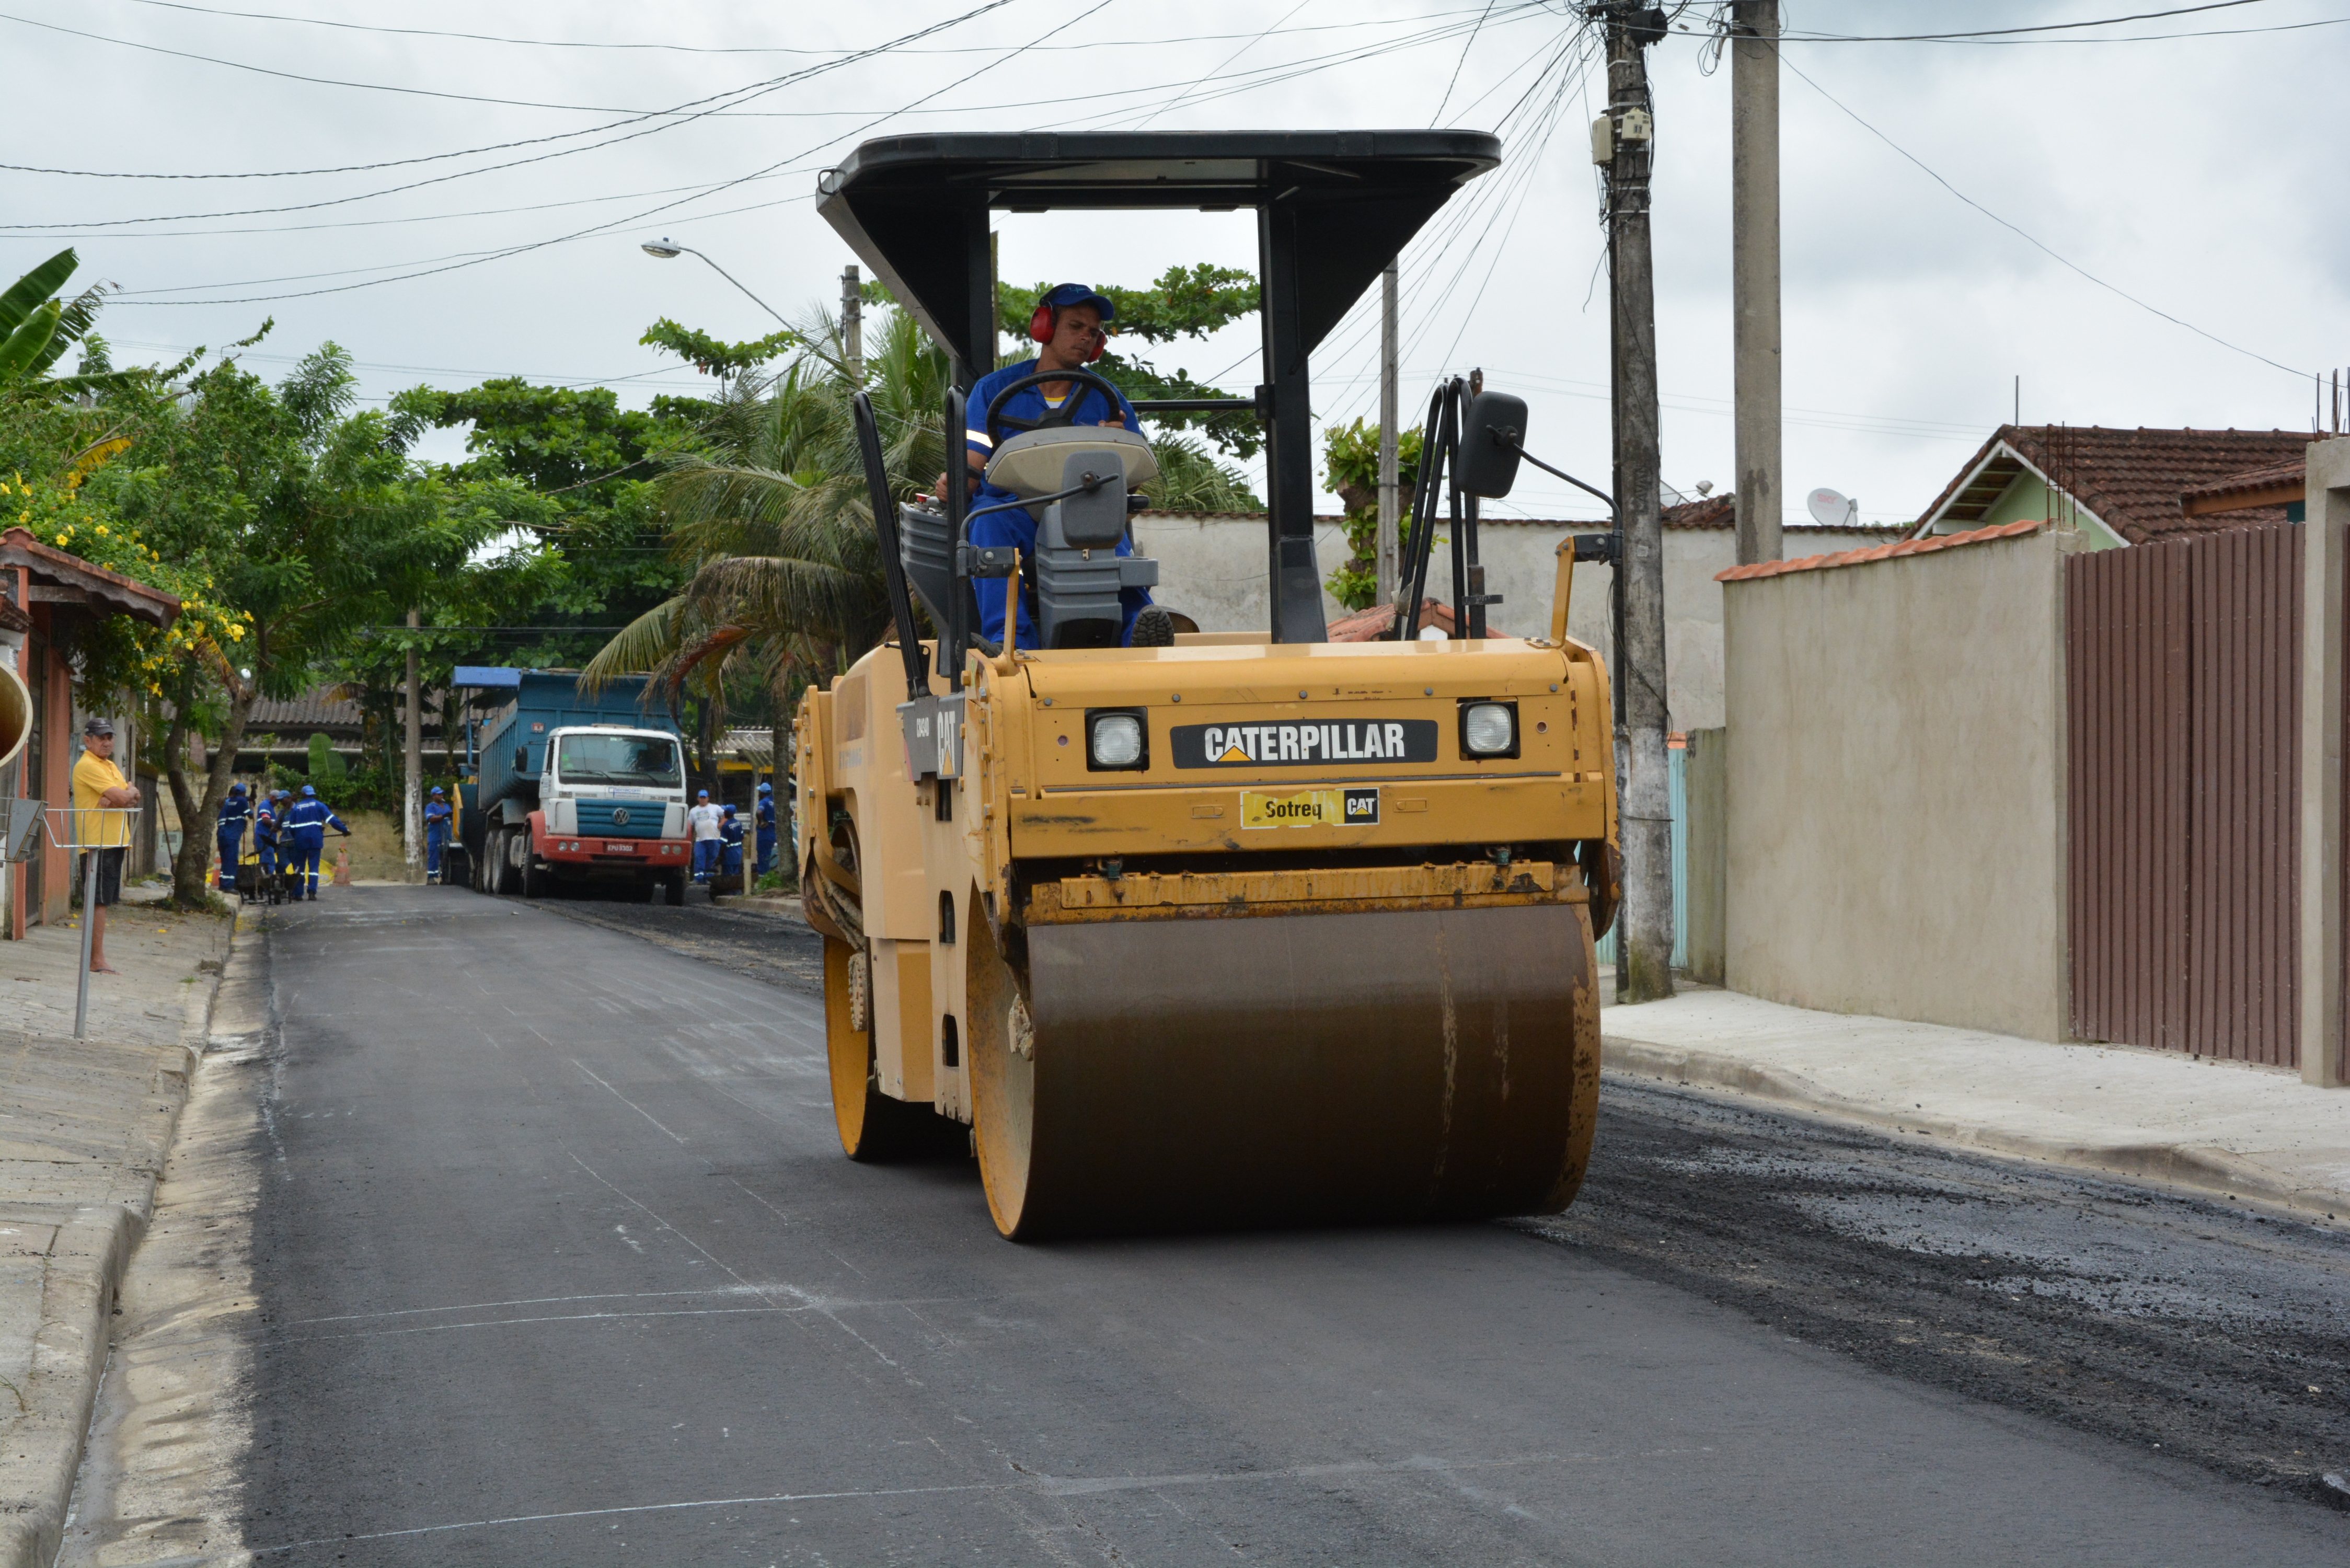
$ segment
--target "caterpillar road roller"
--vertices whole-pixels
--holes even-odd
[[[1588,1158],[1600,1073],[1594,947],[1619,897],[1610,694],[1604,660],[1565,635],[1573,560],[1606,551],[1606,535],[1563,544],[1555,595],[1544,637],[1490,632],[1476,539],[1476,499],[1506,493],[1523,450],[1523,402],[1453,380],[1437,389],[1405,540],[1403,613],[1374,641],[1328,640],[1315,557],[1307,356],[1399,250],[1459,187],[1499,163],[1497,140],[1473,132],[921,135],[869,141],[819,182],[820,212],[956,362],[945,429],[965,429],[964,394],[995,361],[989,231],[993,211],[1254,208],[1260,234],[1263,379],[1253,398],[1137,405],[1142,413],[1231,409],[1261,421],[1269,461],[1269,624],[1251,631],[1176,632],[1170,647],[1120,647],[1122,588],[1156,584],[1156,564],[1118,552],[1155,462],[1139,434],[1075,421],[1086,400],[1117,393],[1089,371],[1066,370],[1060,413],[1030,429],[989,408],[986,477],[1037,521],[1034,551],[971,542],[975,504],[953,483],[935,503],[891,495],[870,409],[858,397],[859,436],[892,605],[893,634],[797,709],[798,850],[807,916],[824,938],[831,1091],[844,1151],[861,1161],[967,1135],[996,1225],[1007,1236],[1555,1212],[1572,1200]],[[1439,545],[1449,556],[1453,637],[1419,636]],[[976,635],[981,594],[1009,607],[1001,645]]]

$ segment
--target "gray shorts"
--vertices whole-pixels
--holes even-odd
[[[120,901],[121,875],[125,853],[123,846],[84,851],[84,864],[80,868],[80,885],[86,886],[89,868],[87,862],[91,856],[98,857],[95,898],[98,906],[110,906]]]

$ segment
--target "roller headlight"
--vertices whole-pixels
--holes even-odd
[[[1087,713],[1089,770],[1097,771],[1138,770],[1147,767],[1147,731],[1143,713],[1129,710],[1105,710]]]
[[[1472,701],[1462,704],[1461,725],[1461,748],[1465,756],[1475,758],[1510,757],[1517,755],[1518,741],[1515,704],[1492,701]]]

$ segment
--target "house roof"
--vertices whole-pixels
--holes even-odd
[[[1670,528],[1734,529],[1736,521],[1735,493],[1725,493],[1664,507],[1661,513],[1662,525]]]
[[[1921,536],[1935,529],[1979,522],[2017,477],[2028,471],[2045,480],[2125,541],[2137,545],[2168,536],[2285,521],[2282,504],[2227,511],[2223,515],[2190,514],[2181,504],[2182,493],[2193,487],[2303,460],[2312,436],[2297,431],[2178,430],[2003,425],[1990,438],[1923,514],[1912,533]]]
[[[2287,463],[2272,465],[2186,488],[2180,494],[2182,509],[2190,516],[2241,513],[2251,509],[2281,507],[2304,499],[2306,487],[2306,458]]]
[[[169,625],[178,615],[182,602],[176,597],[107,569],[38,540],[27,528],[13,527],[0,533],[0,566],[26,568],[30,576],[35,599],[69,605],[99,615],[126,615],[159,627]]]
[[[1796,573],[1865,565],[1898,556],[1927,554],[2033,534],[2049,526],[2045,520],[2022,520],[1956,534],[1910,539],[1858,550],[1786,560],[1740,565],[1717,574],[1716,581],[1728,582],[1769,577]]]
[[[360,702],[347,694],[348,688],[337,682],[317,686],[290,700],[263,699],[255,702],[248,719],[248,732],[258,733],[296,731],[304,732],[343,731],[355,737],[363,727],[364,715]],[[424,693],[422,718],[437,722],[441,692],[429,687]]]

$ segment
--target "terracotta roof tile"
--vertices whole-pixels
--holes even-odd
[[[2182,534],[2212,532],[2284,520],[2282,507],[2263,507],[2192,517],[2182,509],[2182,491],[2247,472],[2302,462],[2312,435],[2299,431],[2002,425],[1964,466],[1922,515],[1918,524],[1974,521],[1997,498],[1995,493],[1967,495],[1969,478],[1987,463],[2020,472],[2019,457],[2132,545]]]
[[[1748,580],[1808,571],[1864,565],[1898,556],[1925,554],[2033,534],[2049,525],[2043,520],[2020,521],[1966,532],[1799,559],[1751,564],[1732,567],[1716,575],[1717,582]]]

